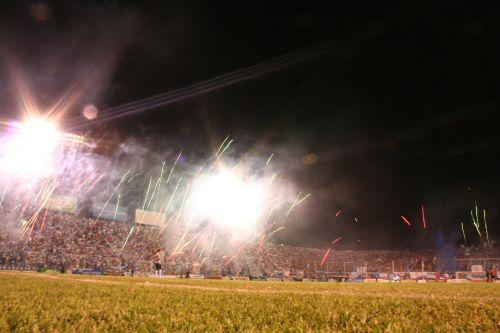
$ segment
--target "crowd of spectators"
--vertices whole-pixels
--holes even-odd
[[[135,270],[136,265],[147,264],[152,260],[155,250],[160,247],[160,239],[156,228],[149,226],[143,226],[136,228],[131,232],[131,226],[120,222],[84,217],[72,214],[50,212],[44,216],[40,214],[38,223],[32,228],[20,233],[15,230],[0,228],[0,267],[6,268],[35,269],[42,266],[52,269],[59,269],[63,264],[66,269],[90,269],[111,272],[119,272],[126,268]],[[131,234],[127,243],[123,248],[123,244],[129,233]]]
[[[269,242],[249,246],[230,252],[215,247],[208,258],[201,256],[190,247],[186,247],[182,252],[171,254],[158,227],[143,225],[137,225],[58,212],[49,212],[40,215],[38,222],[31,228],[22,229],[0,220],[0,268],[5,269],[35,270],[46,269],[69,270],[91,270],[95,272],[108,273],[151,274],[155,254],[158,249],[163,249],[164,273],[180,275],[223,275],[240,276],[315,278],[320,271],[340,275],[355,272],[359,275],[367,277],[390,272],[470,270],[472,264],[482,264],[490,267],[498,265],[498,261],[481,262],[481,258],[500,258],[498,249],[462,249],[407,251],[332,251],[324,261],[325,249],[303,248]],[[7,212],[3,209],[0,213],[0,219],[6,219]],[[478,258],[475,262],[472,258]]]

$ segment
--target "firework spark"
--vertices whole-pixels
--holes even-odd
[[[331,251],[331,248],[328,248],[328,249],[325,253],[321,262],[321,266],[323,266]]]
[[[480,230],[480,226],[478,220],[479,219],[475,219],[472,208],[471,211],[470,211],[473,224],[480,238],[482,238],[482,235]]]
[[[424,229],[428,228],[427,227],[426,221],[425,214],[424,206],[422,204],[421,206],[421,214],[423,226]]]
[[[490,242],[489,237],[487,224],[486,215],[486,210],[483,210],[483,218],[485,229],[485,230],[487,241],[488,246],[490,246]]]
[[[334,244],[339,241],[342,240],[342,237],[338,237],[338,238],[332,241],[331,244]]]
[[[409,220],[404,216],[401,216],[402,220],[409,226],[411,226],[411,224]]]
[[[461,228],[464,240],[465,246],[466,248],[467,246],[467,242],[465,233],[464,229],[464,225],[465,224],[461,223]]]

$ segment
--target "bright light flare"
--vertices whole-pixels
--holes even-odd
[[[223,172],[212,176],[203,176],[198,180],[197,185],[191,198],[191,206],[193,213],[203,218],[206,218],[224,227],[233,228],[239,231],[248,231],[254,228],[264,213],[267,196],[265,189],[258,181],[243,179],[234,174],[227,172]]]
[[[6,142],[4,143],[0,153],[0,169],[6,173],[29,177],[46,175],[52,171],[53,157],[55,150],[59,143],[59,139],[60,135],[54,123],[38,118],[32,118],[22,123],[17,123],[13,125],[13,132],[11,136],[6,138]]]

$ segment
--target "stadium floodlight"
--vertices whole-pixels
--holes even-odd
[[[55,124],[41,118],[31,118],[21,123],[15,123],[12,127],[13,131],[6,138],[0,153],[0,168],[5,172],[19,176],[27,176],[29,177],[42,175],[51,172],[52,166],[53,155],[59,142],[60,134]]]
[[[246,180],[230,172],[223,172],[213,175],[205,175],[201,176],[196,183],[191,199],[191,207],[194,213],[203,218],[207,218],[215,223],[220,224],[222,227],[233,228],[238,231],[248,231],[255,227],[262,215],[265,205],[266,195],[264,187],[257,182],[251,180]]]

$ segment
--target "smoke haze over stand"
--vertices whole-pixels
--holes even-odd
[[[148,136],[152,143],[143,145],[152,150],[176,150],[178,146],[202,159],[212,146],[230,133],[237,141],[259,142],[262,137],[270,137],[265,144],[286,162],[287,174],[304,192],[313,193],[306,214],[296,221],[297,229],[288,231],[291,238],[314,245],[343,235],[346,245],[359,238],[369,247],[394,247],[435,246],[434,232],[440,230],[456,241],[460,239],[459,221],[465,222],[470,237],[475,237],[468,211],[476,201],[488,211],[492,236],[498,234],[498,162],[498,125],[495,74],[497,70],[492,12],[473,4],[466,12],[454,5],[422,4],[416,7],[404,4],[386,11],[377,7],[361,14],[357,6],[330,7],[311,4],[285,12],[271,8],[265,18],[255,9],[222,4],[211,9],[203,5],[159,4],[146,7],[121,4],[117,7],[75,4],[51,9],[51,19],[40,21],[30,15],[28,1],[18,8],[6,8],[2,25],[8,52],[21,63],[19,69],[42,107],[50,106],[73,82],[98,63],[95,77],[77,105],[69,112],[79,115],[82,105],[91,102],[103,109],[181,87],[332,38],[343,46],[339,52],[207,95],[91,130],[91,135],[123,141],[134,132],[141,139]],[[2,116],[17,117],[17,88],[10,82],[2,91]],[[420,204],[425,204],[430,229],[423,235],[419,218]],[[302,156],[312,152],[318,157],[315,164],[303,165]],[[355,46],[349,44],[353,32],[365,36]],[[400,218],[406,215],[412,223],[410,230]],[[11,69],[2,61],[2,75]],[[338,220],[333,217],[341,208],[344,212]],[[356,216],[360,223],[351,222]]]

